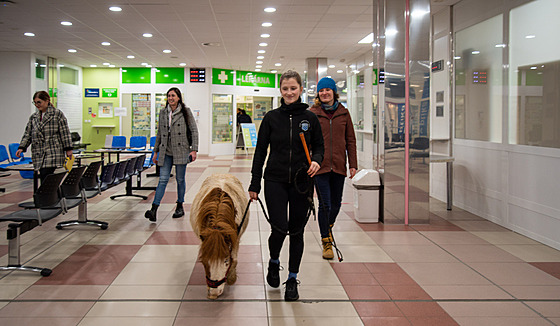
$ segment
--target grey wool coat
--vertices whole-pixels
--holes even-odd
[[[188,142],[186,126],[183,113],[180,111],[181,105],[180,103],[172,116],[171,127],[170,129],[168,116],[171,109],[169,105],[160,111],[156,140],[154,148],[154,152],[160,152],[157,165],[162,167],[165,159],[165,154],[171,152],[173,157],[173,164],[187,164],[189,155],[192,150],[198,152],[198,131],[196,122],[190,108],[185,107],[188,119],[188,126],[192,135],[192,145]]]
[[[28,122],[23,136],[18,147],[24,151],[31,145],[32,159],[33,165],[35,170],[43,168],[61,167],[65,161],[66,151],[73,149],[70,131],[67,120],[62,112],[50,105],[41,120],[41,112],[37,111],[31,115]]]

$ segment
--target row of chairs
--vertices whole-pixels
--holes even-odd
[[[0,145],[0,168],[4,168],[10,166],[22,164],[27,164],[32,163],[31,158],[25,157],[22,152],[20,159],[16,157],[16,153],[19,147],[19,143],[10,143],[7,150],[6,145]],[[29,179],[33,179],[33,171],[19,171],[22,178]]]
[[[9,256],[7,266],[1,266],[0,270],[10,271],[18,270],[38,272],[44,276],[48,276],[52,273],[51,269],[21,265],[20,250],[20,236],[38,226],[62,214],[75,207],[79,207],[78,220],[59,222],[55,228],[59,229],[71,225],[82,224],[98,226],[102,229],[108,229],[108,223],[100,221],[87,220],[87,200],[96,196],[101,193],[101,189],[98,177],[98,172],[103,162],[92,162],[87,166],[75,167],[69,172],[59,172],[47,176],[33,195],[33,201],[20,204],[24,209],[0,217],[0,222],[6,221],[13,222],[8,225],[7,235]]]
[[[147,142],[147,136],[134,136],[130,137],[129,145],[127,148],[127,140],[126,136],[117,136],[107,135],[105,147],[107,148],[120,149],[125,149],[128,151],[137,151],[153,148],[155,141],[156,137],[152,136],[150,139],[149,148]],[[111,139],[109,143],[109,138]]]

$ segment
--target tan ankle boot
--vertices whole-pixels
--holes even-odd
[[[322,255],[323,259],[332,259],[334,258],[334,254],[332,248],[332,244],[330,236],[329,238],[322,238],[322,242],[323,250]]]

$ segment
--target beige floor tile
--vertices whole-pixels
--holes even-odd
[[[539,317],[536,313],[522,303],[518,302],[439,302],[439,305],[450,315],[454,318],[457,317]]]
[[[11,302],[0,310],[0,317],[19,317],[23,316],[28,317],[82,317],[89,311],[94,304],[94,302],[89,301],[87,302]]]
[[[174,326],[175,317],[85,317],[77,326],[97,326],[101,325],[108,326]]]
[[[511,294],[516,298],[521,299],[551,299],[560,300],[560,286],[554,286],[546,285],[548,286],[529,285],[525,286],[515,285],[503,285],[502,288],[506,291]]]
[[[180,302],[113,302],[97,302],[86,315],[86,317],[172,317],[176,316],[180,303]]]
[[[0,325],[4,326],[21,325],[47,325],[52,326],[73,326],[77,325],[80,321],[82,317],[22,317],[4,318],[0,317]]]
[[[357,313],[351,302],[312,302],[310,303],[297,301],[295,302],[268,302],[268,315],[271,317],[283,317],[287,316],[302,317],[358,317]]]
[[[404,262],[421,262],[432,263],[430,262],[448,263],[457,262],[457,259],[437,246],[435,245],[417,245],[413,246],[399,245],[382,245],[381,247],[394,261],[399,263]]]
[[[560,251],[547,246],[542,244],[537,244],[533,245],[498,245],[498,247],[520,258],[525,261],[530,262],[560,262]]]
[[[131,262],[140,263],[138,262],[155,263],[182,262],[193,262],[191,263],[197,262],[199,246],[197,245],[144,245],[133,258]]]
[[[473,244],[443,244],[440,246],[461,261],[466,262],[523,262],[521,259],[511,254],[504,250],[489,244],[485,245]]]
[[[34,285],[30,287],[17,298],[19,300],[98,300],[100,297],[107,288],[105,285]]]
[[[446,244],[481,244],[479,245],[489,244],[488,242],[468,232],[450,231],[421,231],[420,233],[425,236],[430,240],[439,245]]]
[[[186,288],[186,284],[176,285],[115,285],[116,283],[113,285],[109,286],[100,298],[103,300],[126,300],[130,299],[147,300],[181,300]]]
[[[363,231],[357,232],[334,231],[334,237],[336,242],[338,246],[351,245],[358,245],[363,246],[370,245],[377,246],[375,242]]]
[[[527,263],[469,263],[470,266],[496,284],[504,286],[507,285],[541,285],[560,286],[560,280],[553,276]]]
[[[303,262],[300,267],[300,271],[298,274],[298,278],[302,284],[309,285],[335,285],[342,286],[336,274],[329,263],[323,259],[323,262],[313,263]]]
[[[527,306],[528,305],[544,316],[549,317],[560,318],[560,302],[556,301],[558,302],[526,302]]]
[[[380,245],[431,245],[432,243],[424,236],[417,232],[403,231],[374,231],[370,232],[366,232],[375,242],[376,244]]]
[[[437,285],[490,285],[490,282],[467,266],[461,263],[398,263],[420,286]]]
[[[112,285],[182,285],[187,284],[195,264],[194,263],[180,262],[173,263],[169,262],[163,265],[160,263],[146,263],[130,262],[123,270],[114,281]]]
[[[300,297],[299,300],[310,300],[314,301],[333,300],[348,300],[348,296],[346,292],[342,286],[336,286],[324,285],[319,287],[315,285],[298,285],[298,292]],[[285,286],[281,284],[280,288],[276,289],[267,286],[266,295],[268,300],[284,300]]]
[[[18,296],[27,289],[29,288],[29,284],[1,284],[0,287],[0,300],[10,300],[15,298]]]
[[[222,317],[178,317],[175,321],[174,326],[185,326],[200,325],[223,326],[267,326],[269,325],[267,317],[238,317],[224,316]]]
[[[338,326],[342,325],[347,326],[362,326],[363,324],[359,317],[317,317],[273,317],[269,319],[270,323],[270,326],[296,326],[300,325],[313,326]]]
[[[242,236],[241,238],[240,245],[261,245],[260,234],[258,231],[249,231],[247,230]]]
[[[474,231],[473,234],[487,241],[488,242],[496,245],[501,244],[538,244],[538,242],[517,233],[510,231],[495,232],[481,231]]]
[[[143,245],[148,239],[152,235],[153,231],[114,231],[106,230],[106,231],[98,233],[94,238],[89,241],[88,245]]]
[[[217,300],[213,301],[194,302],[183,302],[176,317],[231,317],[267,317],[267,308],[265,302],[241,302],[237,301],[233,302],[230,301],[226,302]]]
[[[265,289],[263,286],[243,285],[232,285],[234,286],[225,285],[224,291],[218,300],[261,300],[265,299]],[[208,289],[206,285],[189,285],[185,291],[183,299],[192,300],[203,300],[207,298],[207,289]]]
[[[344,262],[363,262],[367,263],[372,262],[395,262],[392,258],[384,249],[376,245],[370,246],[348,245],[340,245],[339,248],[343,255]],[[338,263],[337,257],[335,252],[335,257],[332,262]],[[322,258],[321,252],[317,255],[321,260]]]
[[[0,272],[0,286],[7,285],[28,285],[28,286],[33,284],[37,281],[43,277],[38,273],[20,272],[14,271],[16,272]],[[40,267],[46,267],[45,265]],[[50,268],[55,266],[49,266]]]
[[[452,223],[458,226],[467,231],[473,232],[478,231],[488,232],[489,231],[506,231],[510,232],[510,231],[492,222],[488,221],[452,221]]]
[[[496,286],[492,285],[423,285],[422,288],[433,298],[437,300],[440,299],[512,299],[512,296],[508,294]]]
[[[544,318],[532,317],[454,317],[455,321],[459,323],[459,325],[464,326],[530,326],[551,326],[550,322],[546,321]]]

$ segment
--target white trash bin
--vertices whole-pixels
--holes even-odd
[[[356,221],[362,223],[379,223],[379,209],[381,185],[379,173],[378,171],[370,169],[362,169],[356,174],[352,180],[354,200],[354,213]]]

